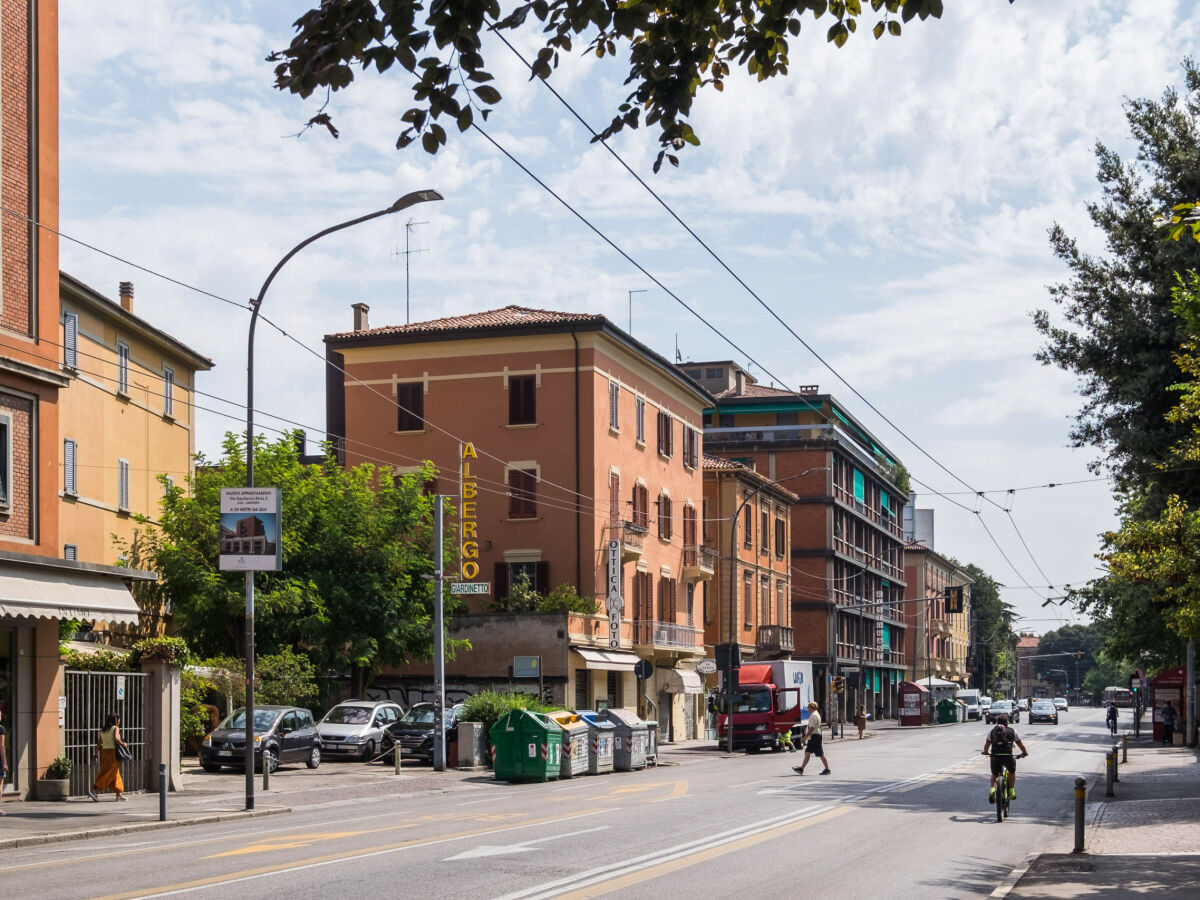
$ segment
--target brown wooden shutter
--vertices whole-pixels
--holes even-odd
[[[544,595],[550,591],[549,570],[549,562],[544,560],[536,562],[535,579],[535,584],[534,589],[539,593]]]
[[[497,561],[494,565],[494,574],[493,597],[498,600],[506,597],[509,591],[508,578],[508,567],[507,563]]]

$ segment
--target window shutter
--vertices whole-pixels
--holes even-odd
[[[73,495],[77,493],[76,480],[76,442],[70,439],[64,440],[64,492]]]
[[[549,592],[550,588],[549,577],[549,562],[544,560],[536,562],[535,579],[535,584],[534,589],[539,593],[544,595]]]
[[[78,317],[73,313],[67,313],[64,317],[64,365],[70,368],[77,368]]]
[[[507,563],[501,562],[494,563],[494,598],[500,600],[506,597],[509,591],[508,580],[508,567]]]

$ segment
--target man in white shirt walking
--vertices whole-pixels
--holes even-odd
[[[823,752],[821,728],[822,721],[819,712],[819,707],[815,701],[808,704],[809,714],[805,736],[805,755],[802,765],[792,767],[798,774],[803,775],[806,766],[813,755],[818,756],[824,765],[821,775],[832,774],[827,759]]]

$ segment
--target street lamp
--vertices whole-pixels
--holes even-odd
[[[254,487],[254,450],[253,446],[254,414],[253,390],[254,384],[254,337],[262,302],[270,285],[283,266],[304,247],[327,235],[385,215],[392,214],[422,202],[442,200],[442,195],[433,190],[421,190],[404,195],[389,207],[329,227],[303,240],[279,260],[262,285],[257,297],[252,302],[252,313],[248,333],[246,427],[246,487]],[[246,658],[245,747],[246,810],[254,810],[254,772],[255,764],[254,729],[254,689],[255,667],[254,622],[254,571],[246,571],[245,576],[245,647]],[[268,764],[264,756],[264,767]]]
[[[772,481],[767,481],[754,487],[745,497],[735,511],[731,519],[729,554],[730,558],[729,597],[729,628],[727,649],[725,679],[726,683],[726,708],[727,752],[732,753],[734,749],[733,714],[734,695],[736,688],[734,680],[734,664],[736,617],[736,533],[737,523],[743,509],[763,488],[772,486],[819,471],[831,471],[829,466],[821,466],[810,469]]]

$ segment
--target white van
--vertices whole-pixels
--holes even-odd
[[[989,711],[993,701],[990,696],[983,695],[979,697],[979,702],[981,713],[981,718],[986,718],[988,711]]]
[[[980,719],[982,715],[980,703],[980,691],[977,689],[963,689],[956,692],[955,699],[964,703],[967,709],[967,719]]]

